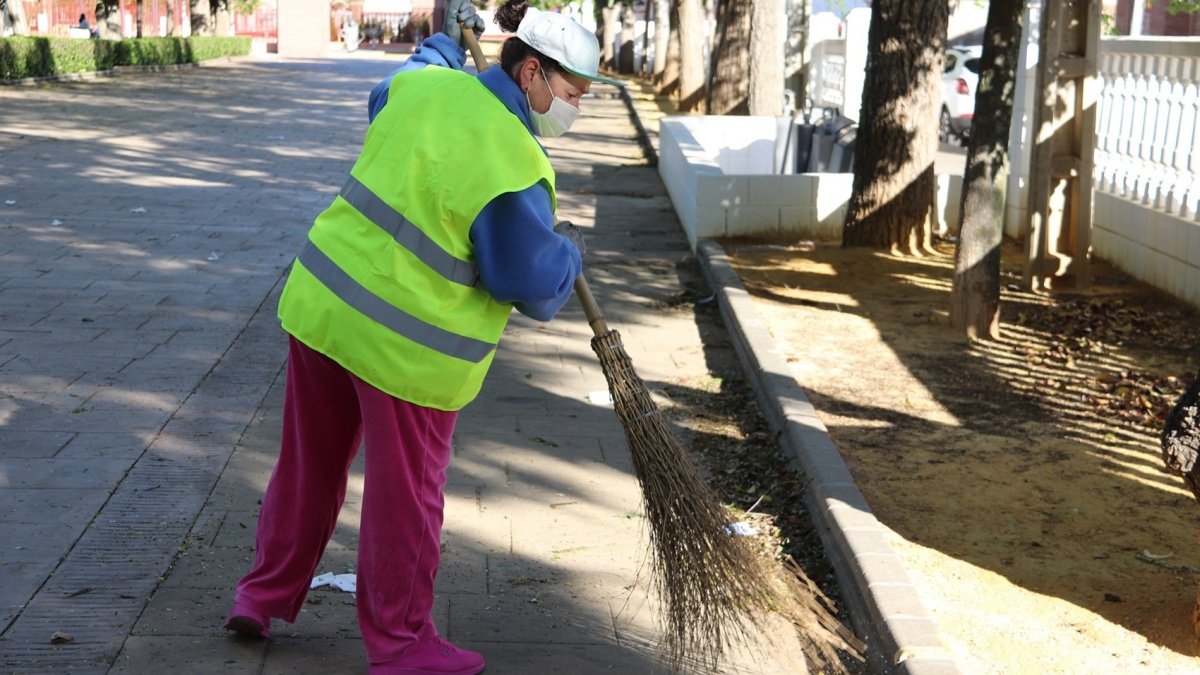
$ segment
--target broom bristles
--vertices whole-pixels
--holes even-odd
[[[771,610],[782,613],[801,631],[806,655],[817,664],[837,667],[836,648],[855,652],[854,638],[828,610],[830,603],[793,562],[794,570],[786,570],[752,547],[746,538],[731,535],[730,519],[663,418],[642,380],[638,377],[616,331],[612,330],[593,338],[592,346],[602,365],[617,415],[623,427],[642,494],[651,542],[651,584],[664,606],[662,657],[668,666],[678,671],[685,661],[715,665],[728,647],[749,634]]]

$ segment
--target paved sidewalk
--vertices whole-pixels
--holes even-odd
[[[285,342],[273,314],[283,276],[313,217],[338,190],[365,131],[365,92],[400,61],[353,56],[312,61],[251,59],[179,71],[0,90],[0,152],[7,170],[0,178],[0,560],[6,583],[0,593],[0,672],[355,673],[365,666],[350,594],[316,589],[296,625],[278,624],[268,643],[231,639],[220,628],[236,580],[250,564],[257,506],[277,449]],[[588,403],[587,394],[606,389],[581,312],[574,302],[551,324],[514,317],[481,398],[460,416],[447,496],[443,562],[434,617],[445,637],[486,654],[489,673],[653,672],[656,609],[646,593],[644,521],[623,435],[611,410]],[[646,167],[628,113],[613,89],[600,86],[571,134],[549,144],[561,191],[559,216],[586,228],[593,288],[648,383],[702,381],[713,349],[731,350],[722,329],[687,312],[657,310],[689,281],[677,264],[691,256],[655,169]],[[356,467],[339,526],[319,571],[346,572],[353,568],[362,465]],[[739,654],[724,672],[804,673],[796,641],[782,630],[771,648]],[[50,644],[56,630],[74,636],[67,644]]]

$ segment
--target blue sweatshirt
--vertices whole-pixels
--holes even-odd
[[[555,219],[547,191],[538,184],[524,190],[500,195],[487,204],[476,218],[470,229],[470,236],[475,248],[475,261],[483,287],[498,301],[513,303],[518,311],[536,320],[549,321],[571,296],[574,282],[582,268],[580,253],[570,240],[554,232]],[[387,102],[391,78],[397,73],[432,66],[463,69],[466,52],[443,34],[438,33],[427,39],[402,66],[373,88],[368,101],[369,120],[373,120]],[[478,75],[478,79],[532,132],[528,103],[524,94],[508,74],[498,67],[493,67]]]

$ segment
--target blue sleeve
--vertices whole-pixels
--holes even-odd
[[[465,50],[451,40],[444,33],[436,33],[423,41],[423,43],[403,65],[391,73],[374,87],[369,95],[368,108],[369,121],[373,121],[388,99],[391,80],[397,73],[419,69],[429,66],[446,67],[462,71],[465,61]]]
[[[470,231],[475,250],[476,263],[483,286],[493,297],[502,302],[512,302],[521,313],[539,321],[549,321],[570,298],[575,280],[582,270],[580,252],[567,238],[554,232],[555,221],[547,191],[539,184],[518,192],[502,194],[491,201],[478,215]]]

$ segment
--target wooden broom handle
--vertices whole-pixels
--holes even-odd
[[[466,27],[461,21],[459,24],[463,39],[474,60],[477,69],[480,73],[487,69],[490,65],[484,55],[473,30]]]
[[[574,284],[574,290],[582,306],[588,322],[596,336],[605,335],[609,330],[602,312],[594,297],[581,269],[581,271]]]
[[[596,336],[603,335],[609,331],[602,312],[594,297],[586,280],[581,271],[574,283],[574,290],[580,301],[589,324]],[[473,30],[466,27],[460,22],[461,33],[478,71],[482,72],[489,67],[487,60],[481,49]]]

